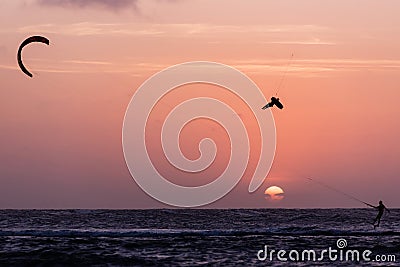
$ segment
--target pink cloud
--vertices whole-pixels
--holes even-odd
[[[100,7],[108,9],[117,10],[128,8],[132,8],[136,9],[138,0],[38,0],[38,3],[42,5],[51,6],[63,7],[72,8],[79,8],[96,7]]]

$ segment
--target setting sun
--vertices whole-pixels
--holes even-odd
[[[284,197],[284,193],[283,189],[277,186],[269,186],[265,191],[266,199],[272,201],[279,201],[283,199]]]

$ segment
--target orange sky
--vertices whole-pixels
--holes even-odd
[[[279,94],[286,108],[273,111],[277,129],[277,147],[275,160],[269,176],[259,190],[250,195],[247,190],[251,174],[257,159],[257,135],[251,136],[252,152],[248,170],[238,186],[228,195],[208,207],[361,207],[359,203],[304,180],[309,176],[340,189],[365,201],[375,203],[381,198],[390,207],[400,207],[398,193],[400,168],[398,162],[400,127],[398,120],[400,106],[396,103],[400,95],[400,34],[399,1],[167,1],[99,1],[59,0],[56,6],[51,0],[0,1],[0,82],[0,148],[0,208],[145,208],[166,207],[143,193],[130,176],[123,158],[121,140],[122,123],[126,107],[135,91],[148,77],[171,65],[196,60],[219,62],[235,67],[250,77],[268,98],[274,94],[293,52],[294,57]],[[216,164],[211,169],[188,180],[176,174],[170,174],[172,181],[190,184],[203,184],[223,171],[229,152],[229,143],[222,128],[208,121],[194,122],[183,130],[181,139],[183,152],[189,159],[198,156],[197,143],[203,137],[214,137],[220,149]],[[160,115],[154,117],[154,129],[159,129],[158,119],[180,100],[201,95],[222,98],[239,112],[252,133],[251,113],[235,97],[204,86],[184,87],[165,98],[165,106],[160,106]],[[27,37],[36,34],[48,37],[51,45],[34,44],[23,50],[24,62],[35,78],[30,79],[19,70],[16,61],[17,46]],[[265,201],[263,193],[270,185],[277,185],[285,190],[285,198],[276,204]],[[169,173],[170,167],[164,165],[156,130],[149,144],[155,162],[160,162],[162,171]]]

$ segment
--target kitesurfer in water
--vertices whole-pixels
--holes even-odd
[[[389,214],[390,212],[385,206],[382,201],[379,201],[379,205],[377,206],[371,206],[374,208],[378,209],[378,213],[373,223],[374,227],[374,229],[377,227],[379,227],[381,218],[384,213],[385,210],[387,210]]]

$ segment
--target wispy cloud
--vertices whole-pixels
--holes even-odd
[[[287,74],[292,75],[301,76],[307,73],[317,77],[320,74],[326,74],[330,72],[346,72],[367,70],[382,71],[396,71],[400,70],[400,60],[372,59],[367,60],[355,59],[295,59],[295,61],[291,64],[290,69]],[[281,73],[287,69],[287,60],[261,60],[255,59],[253,60],[238,60],[229,62],[229,64],[244,71],[255,73],[268,73],[272,74],[279,71]]]
[[[230,65],[246,73],[260,74],[265,75],[276,75],[281,74],[286,71],[288,65],[282,64],[283,65],[261,64],[257,64],[233,63]],[[288,71],[287,75],[293,76],[310,77],[325,75],[331,72],[337,71],[336,69],[324,66],[313,65],[309,65],[293,64]]]
[[[344,69],[348,71],[353,70],[373,69],[374,70],[385,70],[400,69],[400,60],[393,59],[364,59],[366,60],[358,59],[300,59],[295,61],[300,64],[307,65],[313,64],[314,65],[327,66],[331,68],[338,69]]]
[[[168,24],[172,27],[180,28],[189,34],[208,33],[272,33],[307,32],[319,32],[327,30],[328,28],[317,25],[305,24],[307,25],[223,25],[201,24]]]
[[[111,62],[101,61],[82,60],[65,60],[62,62],[67,63],[75,64],[92,65],[109,65],[113,64]]]
[[[293,40],[282,40],[274,41],[262,42],[265,44],[273,44],[286,45],[284,44],[291,45],[335,45],[339,43],[335,42],[322,40],[319,38],[309,38],[311,39]]]
[[[138,0],[37,0],[37,4],[45,6],[61,7],[68,8],[103,8],[111,10],[120,10],[130,8],[137,9],[137,4]]]
[[[15,70],[20,69],[16,66],[8,65],[0,64],[0,69],[4,69]]]
[[[257,25],[223,25],[201,24],[142,24],[136,23],[132,24],[122,23],[97,23],[96,22],[84,22],[68,24],[42,24],[25,26],[18,29],[19,32],[30,32],[35,31],[45,33],[59,33],[67,35],[74,35],[78,36],[89,35],[136,35],[159,36],[166,36],[177,35],[182,37],[220,35],[243,34],[259,34],[292,33],[316,33],[326,31],[326,28],[315,25],[277,25],[273,26]],[[321,43],[323,42],[315,37],[314,39],[305,41],[309,43]]]
[[[56,73],[84,74],[93,73],[125,73],[130,75],[140,73],[140,74],[156,72],[168,67],[168,64],[146,63],[141,62],[132,64],[126,64],[121,62],[117,62],[113,63],[104,61],[80,60],[65,60],[56,62],[54,61],[44,60],[32,58],[29,58],[29,61],[35,62],[35,65],[30,68],[33,72],[37,73],[41,72]],[[17,64],[0,64],[0,69],[3,69],[21,71]]]
[[[155,35],[160,35],[165,33],[153,28],[140,29],[137,25],[133,25],[114,23],[106,23],[80,22],[81,23],[65,24],[42,24],[25,26],[18,29],[19,32],[28,33],[32,32],[51,33],[55,33],[67,35],[80,36],[103,35],[135,35],[139,36],[144,35],[148,36]]]
[[[60,61],[53,61],[36,58],[28,58],[26,59],[35,62],[36,66],[32,66],[32,70],[39,72],[68,73],[125,73],[131,75],[148,75],[159,71],[174,64],[170,62],[138,62],[132,63],[125,61],[109,61],[100,59],[67,59]],[[352,72],[368,70],[373,71],[400,71],[400,60],[378,59],[342,59],[338,58],[328,59],[308,59],[294,58],[286,75],[292,76],[311,77],[325,76],[337,73]],[[280,75],[287,70],[288,59],[284,59],[265,60],[259,59],[235,60],[223,61],[224,64],[228,64],[246,73],[251,73],[259,75]],[[0,69],[19,70],[18,66],[10,64],[9,65],[3,64]]]

